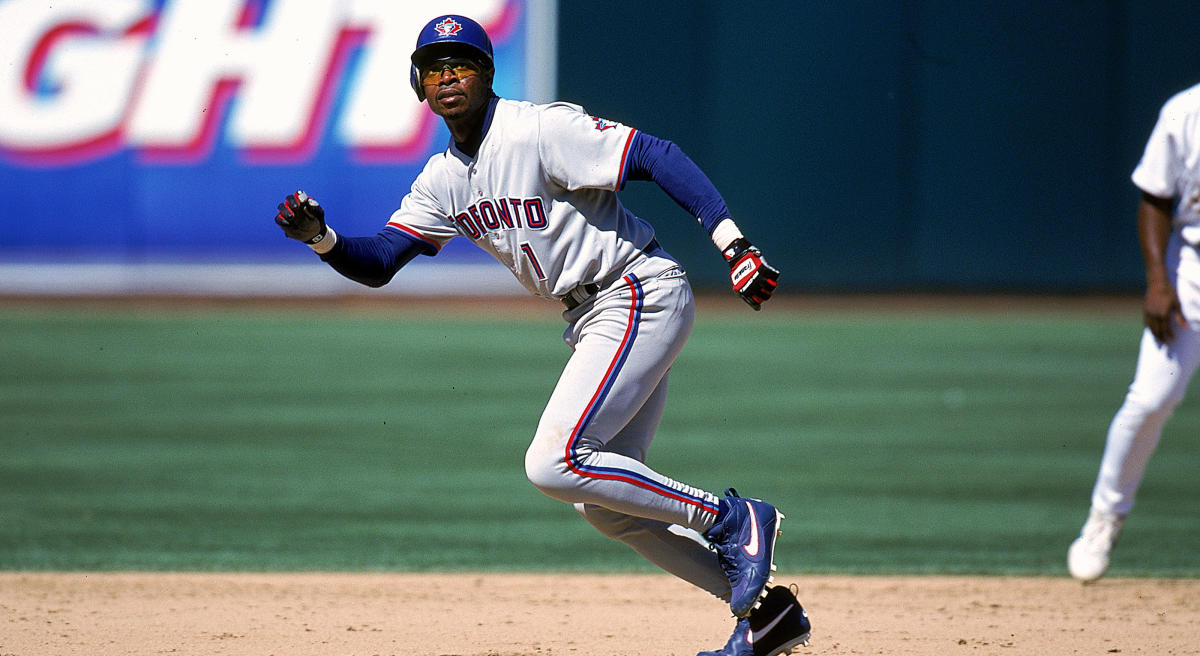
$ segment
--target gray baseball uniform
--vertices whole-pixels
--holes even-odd
[[[383,229],[375,237],[342,238],[324,223],[324,209],[300,191],[281,204],[275,221],[289,237],[307,243],[341,274],[373,287],[383,284],[417,254],[436,255],[449,240],[463,236],[505,265],[529,292],[565,304],[565,340],[573,353],[551,395],[524,459],[528,479],[545,494],[569,503],[604,534],[621,541],[666,570],[726,600],[736,616],[745,620],[767,594],[781,513],[769,503],[737,496],[731,489],[723,499],[657,472],[645,465],[645,457],[664,411],[669,369],[691,333],[695,301],[682,266],[657,243],[652,226],[625,209],[616,195],[627,179],[653,180],[700,221],[728,262],[733,290],[755,310],[772,295],[779,275],[739,231],[718,192],[694,163],[673,145],[563,102],[543,105],[497,98],[491,90],[492,46],[481,26],[467,17],[448,15],[431,20],[419,35],[409,79],[418,97],[444,119],[453,137],[446,151],[431,158]],[[790,638],[808,637],[798,624]]]
[[[530,292],[575,305],[563,314],[569,325],[563,338],[574,351],[547,405],[525,459],[529,479],[546,494],[572,504],[603,533],[623,541],[661,567],[723,598],[729,585],[715,557],[697,537],[712,525],[718,503],[716,496],[659,474],[643,463],[665,405],[668,371],[690,333],[693,315],[693,295],[681,265],[656,244],[651,226],[625,209],[616,197],[634,129],[589,115],[578,106],[563,104],[540,105],[499,99],[477,156],[470,159],[453,147],[431,159],[387,225],[437,247],[462,234],[507,266]],[[521,157],[502,157],[500,153],[527,153]]]

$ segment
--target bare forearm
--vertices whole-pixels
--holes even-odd
[[[1172,201],[1143,193],[1137,212],[1138,231],[1146,274],[1147,286],[1156,286],[1169,284],[1165,261],[1166,250],[1172,229],[1171,206]]]
[[[1170,279],[1166,265],[1166,252],[1172,229],[1172,201],[1144,193],[1137,212],[1139,237],[1146,271],[1146,290],[1144,302],[1144,323],[1158,341],[1164,343],[1173,339],[1175,327],[1185,325],[1177,293]]]

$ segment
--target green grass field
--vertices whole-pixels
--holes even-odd
[[[624,547],[599,536],[568,507],[541,495],[523,479],[523,452],[567,353],[553,309],[533,321],[482,311],[483,319],[265,311],[190,312],[0,308],[0,570],[504,570],[653,571]],[[702,315],[672,375],[672,396],[649,462],[663,473],[717,492],[726,487],[770,499],[788,515],[777,561],[789,573],[955,573],[1064,575],[1066,548],[1083,520],[1106,429],[1131,377],[1140,327],[1136,314],[768,311]],[[1169,424],[1115,558],[1111,574],[1196,577],[1200,569],[1200,405],[1186,400]]]

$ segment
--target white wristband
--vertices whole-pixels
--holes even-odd
[[[319,254],[324,254],[329,252],[336,245],[337,239],[337,235],[331,227],[326,226],[326,235],[318,242],[308,246],[315,252]]]
[[[713,242],[719,250],[723,252],[731,243],[737,239],[744,237],[737,226],[731,218],[724,218],[714,229],[711,236]]]

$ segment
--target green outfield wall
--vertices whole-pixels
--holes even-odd
[[[1200,81],[1200,50],[1194,46],[1200,3],[1182,0],[1149,2],[1084,0],[996,2],[956,1],[723,2],[651,3],[619,0],[604,3],[560,2],[558,96],[680,144],[714,179],[747,232],[784,271],[783,284],[808,289],[1132,290],[1142,283],[1133,219],[1138,193],[1129,180],[1162,102],[1172,93]],[[712,252],[683,212],[649,183],[632,183],[624,193],[627,205],[656,224],[667,248],[692,261],[692,278],[703,284],[720,283],[721,268],[700,265]]]

